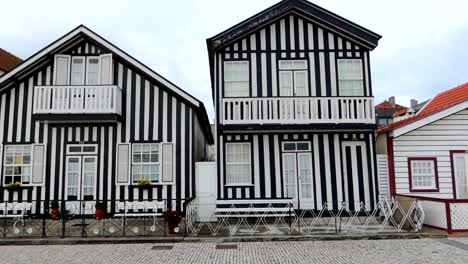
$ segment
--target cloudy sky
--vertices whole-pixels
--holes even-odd
[[[0,46],[24,59],[50,43],[80,24],[84,24],[93,30],[203,101],[206,105],[210,116],[213,117],[207,55],[205,40],[250,16],[278,2],[278,0],[188,0],[178,1],[156,0],[149,1],[91,0],[81,0],[77,2],[58,0],[51,1],[47,0],[0,0],[3,21],[0,27]],[[400,0],[386,1],[364,0],[312,0],[317,4],[382,35],[380,43],[371,56],[375,100],[380,101],[392,95],[397,96],[397,102],[407,105],[412,97],[421,100],[428,99],[436,93],[468,81],[468,52],[466,48],[468,37],[468,20],[466,16],[468,1],[460,0],[445,1],[435,0]]]

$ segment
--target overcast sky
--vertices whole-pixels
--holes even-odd
[[[211,118],[213,117],[207,52],[205,39],[214,35],[278,2],[278,0],[182,0],[175,1],[159,0],[148,1],[88,0],[72,1],[0,0],[2,23],[0,27],[0,46],[24,59],[36,52],[80,24],[84,24],[96,32],[204,102]],[[408,104],[411,98],[422,100],[430,98],[437,93],[468,81],[468,19],[465,14],[468,9],[468,1],[460,0],[445,1],[435,0],[400,0],[386,1],[364,0],[312,0],[317,4],[367,28],[383,36],[378,46],[371,54],[374,94],[378,103],[391,95],[397,96],[397,103]]]

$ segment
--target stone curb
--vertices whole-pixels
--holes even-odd
[[[25,245],[69,245],[92,244],[121,244],[162,243],[166,244],[183,243],[228,243],[251,242],[295,241],[324,241],[357,240],[383,240],[400,239],[447,238],[447,234],[433,233],[384,233],[368,235],[369,234],[359,235],[345,235],[323,234],[309,235],[287,236],[256,236],[234,237],[168,237],[148,238],[144,237],[132,238],[66,238],[62,239],[58,238],[36,239],[4,239],[0,240],[0,246]]]

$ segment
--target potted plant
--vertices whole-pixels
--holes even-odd
[[[169,211],[164,214],[164,218],[165,218],[168,224],[169,234],[175,234],[179,232],[178,224],[180,223],[182,218],[180,214],[178,212],[174,211]]]
[[[142,188],[150,187],[151,185],[151,181],[148,179],[143,178],[139,180],[138,183],[138,187],[144,187]]]
[[[54,220],[60,220],[61,216],[61,214],[59,210],[59,205],[58,201],[52,201],[51,204],[51,219]]]
[[[106,210],[106,204],[103,202],[97,202],[95,205],[95,210],[96,208],[95,215],[96,220],[101,220],[105,218]]]
[[[5,185],[5,187],[8,191],[12,192],[10,191],[15,191],[19,190],[21,186],[21,182],[17,181],[16,182],[12,182],[8,184]]]

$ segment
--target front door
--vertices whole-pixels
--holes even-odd
[[[468,154],[464,153],[456,153],[454,154],[453,155],[453,166],[455,179],[456,197],[458,199],[468,199]]]
[[[95,154],[97,151],[97,146],[89,146],[84,145],[80,146],[69,146],[66,158],[66,165],[65,182],[66,186],[65,190],[66,208],[73,214],[90,214],[94,213],[94,207],[96,198],[97,172],[97,166],[98,158]]]
[[[284,189],[285,197],[291,198],[295,209],[310,209],[314,207],[313,195],[312,172],[312,156],[309,142],[284,142],[282,147],[283,147],[282,161],[284,184]]]

